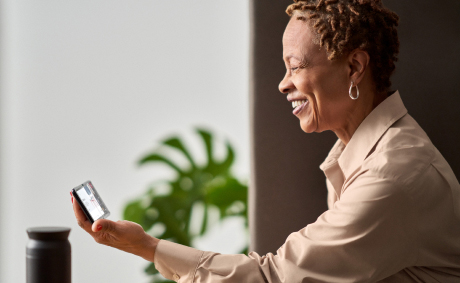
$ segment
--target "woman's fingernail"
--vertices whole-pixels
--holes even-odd
[[[73,205],[73,199],[74,201],[73,197],[71,199]]]
[[[102,225],[98,225],[97,227],[97,231],[100,231],[102,229]]]

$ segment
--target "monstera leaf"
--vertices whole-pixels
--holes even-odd
[[[205,164],[200,164],[195,161],[179,136],[174,136],[163,141],[158,149],[151,152],[138,161],[141,166],[152,163],[165,165],[175,171],[177,178],[156,183],[149,188],[143,196],[127,204],[124,211],[124,218],[140,224],[146,231],[160,227],[160,233],[157,237],[170,240],[183,245],[191,246],[195,237],[202,236],[209,228],[208,222],[209,208],[214,207],[218,209],[221,221],[228,216],[243,216],[247,227],[247,186],[232,175],[231,169],[234,159],[234,150],[228,141],[225,145],[226,151],[225,157],[220,161],[214,156],[213,147],[214,143],[212,134],[208,131],[201,129],[196,130],[203,143],[206,154]],[[198,205],[204,208],[203,215],[198,233],[194,233],[190,227],[193,210]],[[172,158],[168,156],[166,148],[182,155],[188,164],[183,165],[176,164]],[[152,282],[169,282],[157,276],[158,272],[152,263],[145,269],[146,273],[153,276]],[[160,187],[164,187],[165,183],[170,189],[168,193],[158,193]]]

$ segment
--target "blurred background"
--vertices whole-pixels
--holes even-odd
[[[167,178],[171,172],[157,167],[137,167],[137,161],[156,146],[157,142],[172,134],[182,135],[197,160],[204,160],[204,150],[192,127],[201,126],[211,129],[219,140],[229,139],[236,151],[234,174],[242,179],[249,179],[249,125],[248,104],[249,0],[215,1],[166,1],[162,0],[140,1],[100,0],[60,1],[0,0],[0,230],[0,282],[25,282],[25,247],[27,240],[26,228],[37,226],[65,226],[73,228],[69,238],[72,245],[72,282],[148,282],[143,270],[147,264],[143,259],[97,244],[77,226],[71,207],[69,190],[87,180],[91,180],[112,212],[110,220],[121,219],[124,207],[128,201],[141,195],[155,178]],[[197,243],[200,248],[225,253],[238,252],[246,241],[242,221],[228,221]]]
[[[25,249],[28,227],[49,225],[72,227],[70,238],[73,250],[73,282],[147,282],[144,260],[97,244],[77,226],[71,209],[69,192],[74,186],[91,179],[112,212],[111,219],[120,219],[127,203],[141,196],[154,180],[172,178],[170,170],[148,164],[139,168],[137,162],[157,148],[158,142],[170,136],[181,135],[196,161],[205,161],[205,153],[200,139],[192,128],[199,126],[210,129],[217,140],[216,155],[225,156],[224,140],[228,139],[235,148],[236,157],[232,172],[239,180],[250,180],[250,220],[251,249],[261,254],[276,251],[289,234],[314,221],[326,208],[326,193],[323,173],[318,168],[337,138],[331,133],[306,135],[299,130],[298,122],[284,96],[279,94],[277,86],[285,71],[282,55],[281,38],[288,18],[283,11],[293,0],[171,1],[68,0],[60,1],[0,0],[0,283],[25,282]],[[457,174],[460,170],[460,157],[456,152],[460,131],[458,124],[460,49],[460,2],[456,0],[439,2],[385,0],[385,5],[399,14],[401,50],[392,88],[400,90],[409,112],[422,126]],[[243,221],[224,221],[194,243],[197,248],[225,253],[237,253],[247,242]]]

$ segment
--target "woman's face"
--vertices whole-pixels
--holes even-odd
[[[306,22],[293,18],[287,25],[283,38],[283,57],[287,71],[279,86],[280,91],[287,95],[288,101],[294,104],[293,114],[299,118],[302,130],[307,133],[331,130],[335,132],[346,127],[347,119],[352,108],[352,101],[348,95],[350,69],[345,55],[333,61],[328,60],[326,50],[313,43],[314,35]]]

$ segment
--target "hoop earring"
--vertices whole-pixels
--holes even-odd
[[[356,97],[353,97],[352,92],[352,90],[354,82],[352,80],[351,85],[349,89],[349,94],[350,98],[354,100],[358,99],[359,95],[359,92],[358,85],[355,86],[357,91],[357,93]]]

